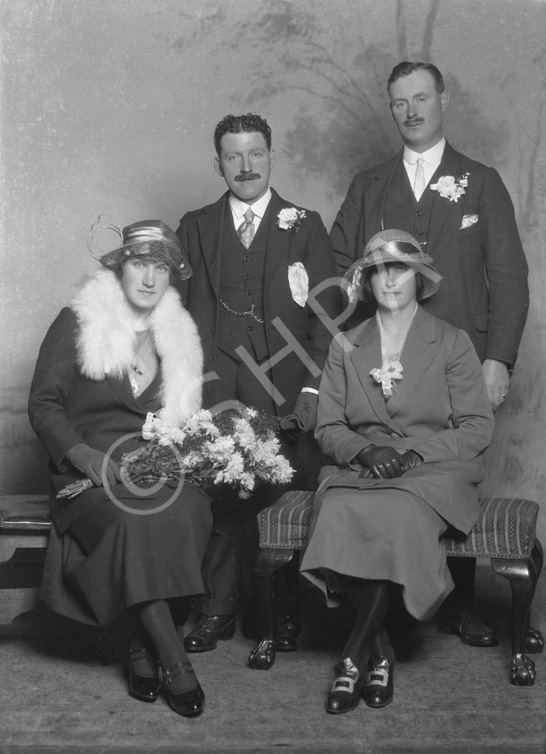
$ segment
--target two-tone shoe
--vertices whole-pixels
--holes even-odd
[[[365,677],[352,662],[350,658],[345,658],[334,666],[335,679],[328,693],[325,707],[327,712],[331,714],[339,714],[351,711],[357,707],[360,701],[361,695],[361,690],[364,683]]]
[[[372,655],[368,663],[368,670],[362,690],[362,697],[367,706],[374,708],[379,708],[387,706],[393,701],[394,693],[394,661],[390,662],[386,659]]]

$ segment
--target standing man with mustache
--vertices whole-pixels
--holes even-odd
[[[468,333],[482,362],[484,379],[491,407],[495,410],[505,401],[526,318],[529,300],[527,280],[528,269],[516,224],[512,201],[497,171],[473,160],[454,150],[443,136],[443,118],[450,101],[441,73],[436,66],[428,63],[400,62],[391,72],[388,83],[391,111],[404,145],[402,150],[392,159],[355,177],[331,230],[338,269],[341,274],[359,257],[367,241],[382,228],[399,228],[412,234],[432,258],[443,279],[439,291],[423,304],[428,311]],[[443,630],[458,634],[463,642],[475,646],[492,646],[498,643],[497,636],[473,613],[473,593],[475,560],[450,558],[449,563],[456,588],[443,604],[438,623]]]
[[[229,190],[215,203],[185,214],[176,233],[194,271],[190,286],[183,283],[182,297],[199,328],[205,359],[204,407],[215,410],[234,400],[279,417],[286,434],[282,439],[282,451],[301,472],[302,446],[314,444],[312,433],[316,419],[319,379],[333,332],[332,322],[340,313],[341,299],[335,280],[336,272],[333,248],[318,213],[297,207],[280,197],[268,184],[275,159],[269,124],[256,114],[228,115],[215,127],[215,171],[224,179]],[[214,507],[214,526],[202,567],[206,592],[200,603],[202,617],[184,642],[188,652],[203,652],[215,649],[218,639],[230,639],[234,633],[236,600],[241,575],[249,581],[249,563],[257,547],[256,514],[282,494],[282,487],[265,487],[249,501],[219,502]],[[295,648],[293,636],[277,636],[276,650]],[[318,297],[322,310],[315,305],[313,291],[329,278],[333,281]],[[307,485],[296,477],[292,485]],[[299,447],[294,444],[300,433]]]

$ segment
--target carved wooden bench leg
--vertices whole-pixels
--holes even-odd
[[[530,625],[531,609],[527,617],[524,634],[525,645],[525,651],[529,654],[536,654],[541,653],[544,649],[545,643],[541,632]],[[535,567],[536,573],[536,579],[537,583],[541,572],[543,564],[543,549],[541,543],[536,538],[531,555],[531,559]]]
[[[263,612],[265,616],[266,628],[265,636],[250,653],[248,660],[248,666],[253,669],[264,670],[270,669],[275,661],[275,652],[274,645],[277,623],[277,612],[275,582],[278,570],[291,561],[294,555],[294,549],[273,549],[265,548],[260,549],[253,567],[253,575],[256,582]]]
[[[528,642],[537,646],[537,651],[542,651],[538,647],[543,646],[543,639],[539,631],[530,626],[530,610],[542,564],[542,549],[537,540],[530,558],[526,560],[492,559],[491,563],[494,570],[500,575],[508,579],[511,587],[512,595],[511,648],[512,653],[511,672],[510,682],[519,686],[528,686],[533,685],[536,679],[535,663],[525,655]]]

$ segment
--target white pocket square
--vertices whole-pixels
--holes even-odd
[[[288,276],[289,284],[293,300],[301,307],[305,307],[308,296],[309,288],[309,280],[307,272],[304,266],[301,262],[297,262],[289,266],[288,271]]]
[[[478,215],[464,215],[462,219],[462,223],[460,228],[461,230],[469,227],[478,222]]]

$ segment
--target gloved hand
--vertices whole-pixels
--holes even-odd
[[[72,448],[67,452],[66,456],[72,465],[83,473],[92,481],[95,486],[102,486],[104,476],[108,485],[116,484],[116,480],[121,481],[121,475],[119,466],[102,452],[94,449],[84,443],[80,443]]]
[[[401,456],[395,449],[388,446],[380,446],[370,445],[359,453],[356,457],[358,461],[364,468],[360,474],[360,478],[369,478],[370,474],[365,472],[372,471],[372,476],[376,478],[394,478],[402,475],[402,461]]]
[[[280,427],[291,441],[296,442],[301,433],[314,429],[316,425],[318,404],[318,395],[310,392],[301,392],[297,399],[292,413],[281,418],[280,423]]]
[[[413,468],[423,463],[423,459],[415,450],[409,450],[402,454],[401,458],[402,462],[402,474],[409,470],[411,468]]]

